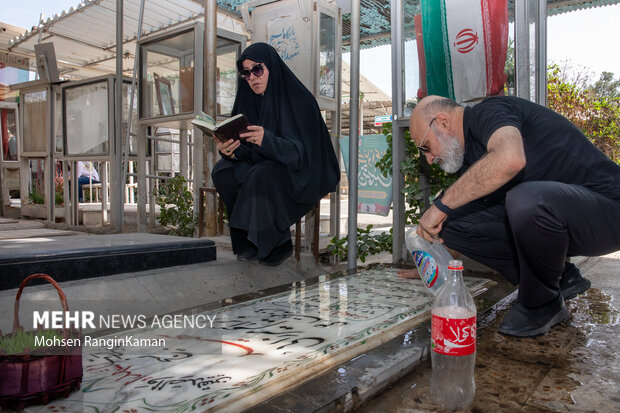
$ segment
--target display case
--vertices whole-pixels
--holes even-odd
[[[54,167],[55,163],[54,155],[56,146],[55,139],[57,114],[60,109],[57,104],[57,96],[63,81],[51,83],[44,79],[39,79],[9,86],[11,90],[19,90],[19,113],[17,143],[19,166],[19,188],[21,211],[22,216],[41,218],[54,222],[56,216],[61,216],[61,211],[56,211],[55,204],[56,192]]]
[[[65,83],[62,87],[63,129],[63,143],[62,147],[64,156],[70,158],[107,160],[110,153],[111,137],[114,133],[114,110],[115,76],[109,75],[80,81]],[[126,139],[128,112],[128,105],[131,81],[126,78],[123,83],[123,140]]]
[[[2,203],[0,206],[0,212],[3,216],[7,216],[12,203],[19,199],[20,189],[20,181],[19,170],[20,164],[18,155],[19,149],[18,107],[17,103],[0,101],[0,146],[2,154],[0,160],[0,187],[2,199]]]
[[[196,78],[197,74],[195,69],[196,45],[202,42],[202,25],[196,24],[177,32],[144,41],[140,46],[140,72],[139,81],[141,89],[140,97],[141,101],[140,110],[140,119],[168,116],[194,112],[194,94],[195,86],[199,83]]]
[[[296,0],[283,0],[275,2],[264,0],[255,0],[244,3],[240,9],[248,30],[252,32],[252,41],[265,41],[273,46],[287,65],[315,96],[321,109],[335,111],[337,107],[338,87],[340,83],[341,61],[341,15],[337,6],[326,1]]]
[[[61,85],[65,82],[50,83],[40,80],[36,80],[10,86],[14,90],[19,90],[20,96],[20,122],[22,135],[20,139],[21,153],[26,157],[47,157],[51,152],[62,153],[62,107],[60,103]]]

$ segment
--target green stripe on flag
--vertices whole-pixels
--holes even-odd
[[[426,75],[428,94],[454,98],[454,92],[452,75],[452,71],[446,15],[446,9],[445,0],[422,0],[422,21],[424,49],[426,64]]]

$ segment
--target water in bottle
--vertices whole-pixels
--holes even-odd
[[[436,296],[445,282],[446,278],[448,264],[452,257],[443,245],[439,242],[429,242],[415,233],[418,227],[414,226],[407,231],[405,239],[407,248],[413,259],[421,279],[426,287]]]
[[[431,399],[448,411],[468,409],[472,405],[475,395],[474,369],[476,354],[476,309],[472,296],[463,281],[462,274],[463,269],[462,262],[458,260],[451,260],[448,267],[448,277],[444,287],[435,298],[432,311],[431,332],[431,348],[432,374],[430,390]]]

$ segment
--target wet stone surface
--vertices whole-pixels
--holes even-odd
[[[620,358],[617,347],[617,338],[620,332],[620,313],[616,299],[619,292],[620,253],[615,253],[586,263],[582,269],[583,274],[592,280],[593,286],[587,293],[566,303],[572,315],[570,319],[555,327],[546,335],[530,338],[513,338],[498,333],[497,329],[508,308],[499,311],[496,318],[485,328],[479,331],[475,376],[477,391],[471,412],[605,412],[620,411],[620,395],[618,384],[620,380]],[[428,397],[432,363],[427,358],[421,367],[403,378],[376,398],[359,407],[358,412],[393,412],[404,413],[441,411]]]

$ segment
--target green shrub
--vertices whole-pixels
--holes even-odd
[[[28,195],[28,197],[32,203],[37,204],[44,204],[45,200],[43,194],[42,195],[36,187],[32,189],[32,190]]]
[[[451,185],[456,179],[456,174],[447,174],[437,165],[428,165],[425,160],[421,158],[417,148],[411,138],[408,130],[404,133],[405,151],[404,157],[401,163],[401,172],[404,178],[404,186],[402,190],[405,200],[405,216],[407,225],[417,224],[425,206],[425,189],[428,189],[432,197],[441,190]],[[365,262],[366,257],[383,251],[392,251],[392,228],[389,233],[383,233],[375,235],[370,235],[371,224],[365,229],[358,228],[357,255],[361,261]],[[375,165],[385,177],[392,175],[392,123],[386,123],[383,129],[388,145],[386,153]],[[336,236],[330,242],[328,252],[341,260],[346,259],[348,254],[348,245],[347,238],[340,238]],[[428,183],[427,187],[421,187],[421,174],[427,175]]]
[[[173,227],[169,234],[188,237],[192,237],[197,223],[197,218],[194,213],[193,204],[193,193],[187,189],[187,182],[184,177],[179,175],[167,181],[164,185],[160,186],[157,198],[157,203],[160,208],[159,222],[163,225]]]
[[[357,257],[364,263],[368,255],[373,255],[385,251],[392,251],[392,237],[393,231],[385,232],[375,235],[369,234],[374,225],[368,225],[365,229],[357,227]],[[348,255],[348,242],[347,238],[333,237],[327,248],[328,253],[337,257],[338,261],[343,261],[347,259]]]
[[[404,178],[404,186],[402,190],[405,200],[405,210],[406,224],[409,225],[417,224],[421,215],[424,211],[424,206],[426,201],[424,193],[427,188],[432,197],[441,190],[451,185],[456,179],[456,174],[448,174],[441,169],[438,165],[428,165],[425,160],[421,156],[415,144],[411,138],[409,131],[407,129],[404,134],[405,151],[403,159],[401,162],[401,172]],[[382,173],[384,177],[392,176],[392,124],[388,123],[384,125],[383,133],[387,136],[388,149],[385,155],[375,165]],[[420,176],[426,174],[428,181],[428,185],[422,188]]]

